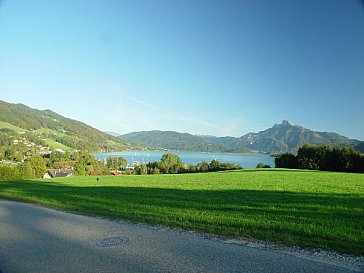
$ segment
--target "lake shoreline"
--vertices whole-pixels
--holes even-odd
[[[169,151],[122,151],[118,152],[98,153],[94,153],[95,157],[101,160],[105,160],[109,157],[122,157],[126,159],[129,164],[135,162],[144,163],[146,164],[152,162],[160,161],[162,155],[168,153],[172,153],[178,155],[181,159],[185,165],[191,164],[195,165],[203,161],[210,162],[213,160],[217,160],[221,163],[232,163],[240,165],[243,168],[255,168],[259,162],[269,166],[274,167],[275,166],[274,159],[276,157],[270,154],[261,153],[257,154],[253,153],[232,153],[224,152],[220,153],[198,152],[191,152],[173,151],[167,150]]]

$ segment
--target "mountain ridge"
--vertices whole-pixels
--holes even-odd
[[[320,145],[325,144],[333,146],[351,146],[360,152],[364,152],[364,142],[354,139],[350,139],[333,132],[324,132],[312,131],[287,120],[283,120],[281,124],[276,124],[269,128],[257,133],[251,132],[239,137],[223,137],[196,135],[171,131],[164,131],[158,130],[134,132],[122,135],[111,132],[103,132],[84,123],[73,119],[67,118],[49,109],[43,110],[35,109],[20,103],[16,104],[8,103],[0,100],[0,128],[16,131],[27,135],[34,140],[38,138],[38,142],[45,141],[59,147],[67,147],[78,150],[103,151],[141,150],[146,148],[198,152],[229,152],[252,153],[260,152],[271,153],[296,152],[301,145],[308,144]]]
[[[281,124],[276,124],[272,127],[257,133],[250,132],[238,138],[229,137],[217,138],[219,139],[210,138],[210,141],[233,148],[235,147],[241,146],[265,152],[296,152],[298,148],[305,144],[321,145],[325,144],[335,146],[353,146],[359,144],[360,140],[350,139],[333,132],[321,132],[315,131],[305,128],[287,120],[283,120]]]
[[[121,135],[120,138],[134,143],[144,145],[150,148],[154,148],[168,150],[175,150],[197,152],[233,152],[233,150],[223,146],[206,141],[202,138],[198,136],[187,133],[182,133],[171,131],[151,130],[153,131],[144,131],[134,132],[127,134]],[[247,152],[253,152],[245,148],[244,151]]]
[[[257,133],[251,132],[239,137],[221,137],[201,135],[193,135],[186,133],[180,133],[173,131],[163,131],[159,130],[147,131],[142,131],[121,135],[120,138],[151,147],[171,149],[180,149],[189,151],[193,151],[197,150],[202,151],[239,152],[260,152],[273,153],[296,152],[298,148],[305,144],[321,145],[325,144],[333,146],[349,146],[363,148],[360,145],[361,141],[347,138],[336,133],[332,132],[320,132],[307,129],[287,120],[283,120],[281,124],[276,124],[272,127]],[[190,138],[190,143],[195,142],[189,147],[185,145],[179,145],[183,142],[185,143],[189,141],[185,137]],[[168,139],[166,143],[164,137],[169,134]],[[172,135],[174,135],[174,140],[171,141]],[[196,147],[196,143],[199,143],[198,147]],[[209,144],[209,148],[205,147]]]

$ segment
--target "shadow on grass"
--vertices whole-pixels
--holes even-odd
[[[232,236],[241,236],[305,246],[329,248],[348,253],[359,254],[364,254],[364,198],[355,194],[341,194],[301,193],[282,191],[250,190],[187,190],[156,188],[103,186],[91,187],[74,187],[50,182],[18,181],[18,182],[0,182],[0,198],[34,203],[81,213],[115,219],[123,219],[132,221],[166,225]]]

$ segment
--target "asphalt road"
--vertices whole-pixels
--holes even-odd
[[[4,201],[0,201],[0,273],[47,273],[68,272],[86,273],[97,272],[146,272],[150,273],[159,272],[216,272],[220,273],[227,272],[309,272],[324,273],[358,272],[358,269],[311,259],[304,258],[270,249],[264,249],[228,243],[217,239],[205,239],[197,235],[150,227],[145,225],[132,224],[120,221],[113,221],[71,214],[27,204]]]

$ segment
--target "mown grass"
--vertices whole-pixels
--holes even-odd
[[[229,236],[261,239],[280,243],[336,250],[340,252],[360,255],[364,255],[364,174],[337,173],[291,170],[245,170],[228,172],[172,175],[134,176],[104,176],[97,182],[95,177],[77,177],[49,180],[41,180],[6,182],[0,182],[0,198],[35,203],[65,210],[115,219],[119,219],[178,227]]]

